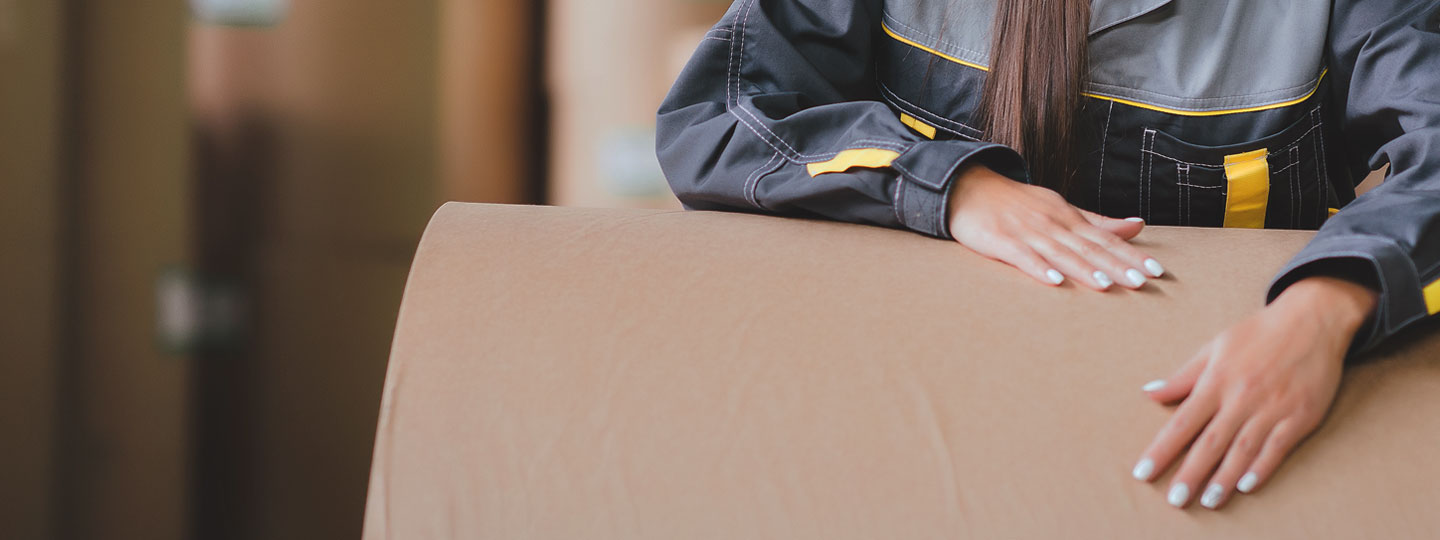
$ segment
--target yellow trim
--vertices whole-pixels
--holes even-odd
[[[901,153],[895,151],[882,149],[853,149],[840,152],[833,159],[822,162],[807,164],[807,172],[813,177],[828,173],[843,172],[855,167],[874,168],[889,167]]]
[[[1339,213],[1341,209],[1335,208],[1329,208],[1328,211],[1328,217],[1332,217]]]
[[[935,139],[938,129],[921,121],[908,114],[902,113],[899,118],[903,124],[918,132],[926,137],[930,139]]]
[[[1440,279],[1423,288],[1423,294],[1429,315],[1433,315],[1440,314]]]
[[[1229,228],[1264,228],[1269,191],[1268,149],[1263,148],[1255,151],[1225,156],[1225,168],[1228,185],[1225,215],[1223,226]]]
[[[1302,97],[1278,103],[1244,108],[1209,111],[1188,111],[1147,104],[1125,99],[1084,92],[1085,96],[1175,115],[1197,117],[1215,116],[1262,111],[1287,107],[1302,103],[1312,97],[1319,89],[1320,83],[1328,72],[1328,68],[1321,72],[1314,88]]]
[[[1301,103],[1311,98],[1318,90],[1321,82],[1328,72],[1328,68],[1322,70],[1313,88],[1302,97],[1278,103],[1242,108],[1207,111],[1190,111],[1149,104],[1127,99],[1086,92],[1084,96],[1174,115],[1196,117],[1217,116],[1262,111],[1287,107]],[[991,71],[988,67],[959,59],[901,36],[882,22],[882,29],[891,37],[901,42],[949,61],[986,72]]]
[[[989,68],[985,66],[965,61],[949,55],[940,52],[932,48],[920,44],[914,41],[900,35],[891,29],[888,24],[882,23],[882,29],[891,37],[901,42],[929,53],[958,64],[988,72]]]

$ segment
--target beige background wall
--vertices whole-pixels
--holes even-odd
[[[700,42],[705,31],[719,20],[729,2],[721,0],[547,0],[549,44],[546,83],[553,109],[549,203],[568,206],[679,208],[679,203],[671,194],[654,156],[654,124],[656,111],[688,56]]]

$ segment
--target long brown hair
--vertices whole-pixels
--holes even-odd
[[[1078,161],[1075,145],[1075,126],[1080,106],[1087,63],[1086,47],[1090,16],[1090,0],[998,0],[993,25],[990,70],[985,83],[982,103],[983,125],[986,139],[1009,146],[1019,152],[1029,164],[1032,180],[1065,194]]]

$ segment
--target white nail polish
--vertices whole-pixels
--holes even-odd
[[[1145,392],[1154,392],[1164,388],[1167,384],[1166,380],[1161,379],[1159,380],[1155,380],[1145,384],[1141,389]]]
[[[1148,458],[1144,458],[1138,462],[1132,471],[1132,476],[1136,479],[1142,481],[1148,481],[1154,472],[1154,462]]]
[[[1184,506],[1189,499],[1190,491],[1188,487],[1185,483],[1178,483],[1173,485],[1168,494],[1167,499],[1170,504],[1178,508]]]
[[[1254,490],[1259,480],[1258,475],[1252,472],[1248,472],[1239,481],[1237,487],[1240,492],[1245,493],[1249,493]]]
[[[1138,223],[1144,223],[1144,219],[1139,217],[1129,217],[1131,218],[1126,218],[1125,221],[1133,222]]]
[[[1224,487],[1217,483],[1212,483],[1207,488],[1201,498],[1201,505],[1209,509],[1213,509],[1217,508],[1225,491]]]
[[[1138,270],[1134,269],[1130,269],[1126,271],[1125,275],[1132,285],[1136,287],[1143,287],[1146,283],[1146,277]]]
[[[1152,258],[1153,259],[1148,259],[1143,263],[1147,271],[1154,277],[1162,277],[1165,273],[1165,269],[1159,262]]]
[[[1101,271],[1096,271],[1092,276],[1095,281],[1102,289],[1106,289],[1113,285],[1113,280],[1108,275]]]
[[[1058,271],[1053,269],[1049,269],[1045,274],[1047,279],[1053,284],[1058,285],[1064,282],[1064,276]]]

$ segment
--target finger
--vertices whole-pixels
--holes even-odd
[[[1201,498],[1201,505],[1207,508],[1215,509],[1224,504],[1233,493],[1241,477],[1252,464],[1259,453],[1262,445],[1275,424],[1273,419],[1257,415],[1245,422],[1231,443],[1219,468],[1212,477]]]
[[[1141,388],[1154,400],[1163,404],[1176,402],[1188,396],[1209,363],[1213,349],[1213,341],[1207,343],[1176,372],[1166,379],[1157,379],[1146,384]]]
[[[1128,288],[1137,289],[1144,286],[1147,280],[1143,273],[1133,266],[1122,260],[1109,250],[1099,244],[1058,226],[1051,233],[1056,239],[1087,260],[1092,265],[1105,272],[1119,283]]]
[[[995,258],[1018,269],[1044,284],[1053,286],[1057,286],[1064,282],[1064,275],[1051,265],[1033,249],[1018,240],[1009,240],[999,251]]]
[[[1125,240],[1130,240],[1139,234],[1146,227],[1143,219],[1137,217],[1125,219],[1114,219],[1081,209],[1077,209],[1087,222],[1094,226],[1107,231]]]
[[[1186,400],[1156,436],[1144,453],[1132,472],[1138,480],[1149,481],[1168,468],[1176,459],[1185,446],[1190,443],[1212,418],[1218,407],[1218,401],[1211,395],[1200,393]]]
[[[1269,434],[1257,457],[1237,484],[1237,489],[1243,493],[1252,493],[1262,484],[1269,480],[1281,463],[1290,453],[1307,432],[1301,428],[1300,424],[1290,419],[1286,419],[1277,423]]]
[[[1043,257],[1055,268],[1067,276],[1096,290],[1103,291],[1108,290],[1113,284],[1113,280],[1105,273],[1097,269],[1082,257],[1060,242],[1042,233],[1035,233],[1027,242],[1029,246]]]
[[[1240,408],[1231,403],[1223,405],[1219,413],[1207,425],[1190,446],[1185,458],[1171,484],[1167,497],[1168,503],[1178,508],[1183,508],[1197,491],[1204,481],[1215,470],[1245,419],[1249,417],[1250,410]],[[1212,492],[1206,491],[1206,503],[1214,498]]]
[[[1164,269],[1159,262],[1132,244],[1118,236],[1100,227],[1081,225],[1072,229],[1074,233],[1080,236],[1098,244],[1123,261],[1131,268],[1144,271],[1150,277],[1161,277],[1164,273]]]

